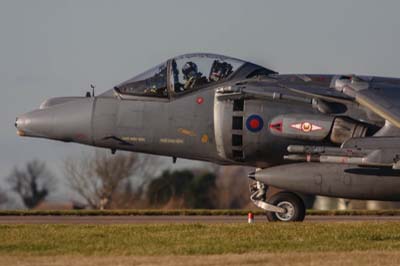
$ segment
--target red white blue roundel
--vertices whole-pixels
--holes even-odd
[[[263,119],[258,115],[250,115],[246,121],[246,127],[249,131],[254,132],[258,132],[263,128],[264,124]]]

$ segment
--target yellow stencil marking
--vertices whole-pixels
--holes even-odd
[[[122,140],[129,142],[145,142],[146,140],[145,138],[141,137],[123,137]]]
[[[181,139],[176,139],[162,138],[161,140],[160,138],[160,143],[173,144],[182,144],[185,142]]]
[[[203,144],[208,143],[209,139],[208,135],[207,134],[203,134],[201,138],[201,141]]]
[[[180,133],[184,135],[191,136],[191,137],[195,137],[196,135],[197,134],[193,131],[183,128],[179,128],[178,131]]]

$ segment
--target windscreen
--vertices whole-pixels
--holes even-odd
[[[167,63],[163,63],[123,83],[115,87],[119,93],[128,95],[141,96],[153,97],[166,98],[168,97],[167,82]]]

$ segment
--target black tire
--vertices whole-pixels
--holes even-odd
[[[304,220],[306,211],[305,210],[305,205],[303,201],[300,197],[293,193],[289,192],[281,192],[272,196],[267,202],[275,206],[281,207],[288,210],[288,213],[282,214],[277,213],[273,212],[267,212],[266,214],[268,221],[273,222],[300,222]]]

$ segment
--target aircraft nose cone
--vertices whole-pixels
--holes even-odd
[[[80,98],[69,101],[66,101],[49,106],[26,113],[17,117],[15,124],[17,130],[17,134],[21,136],[33,137],[50,139],[63,141],[66,142],[77,142],[87,144],[92,144],[92,119],[93,103],[95,101],[91,98]]]
[[[14,125],[17,129],[17,135],[22,136],[24,135],[22,130],[20,129],[22,124],[22,121],[17,117],[15,120]]]
[[[30,112],[17,117],[14,125],[17,129],[17,135],[22,136],[39,137],[43,137],[47,135],[51,131],[52,125],[52,117],[46,112],[39,110],[34,111]]]

